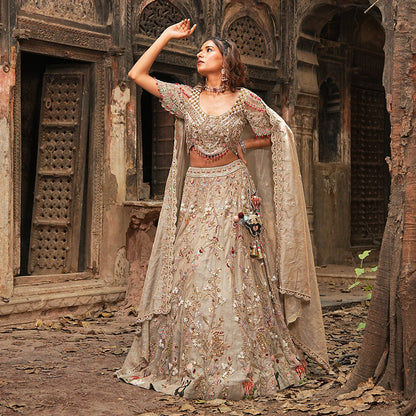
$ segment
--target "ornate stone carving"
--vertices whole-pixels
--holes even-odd
[[[23,34],[31,39],[35,39],[65,45],[73,46],[79,48],[83,48],[100,51],[109,51],[111,44],[111,37],[108,35],[90,31],[83,30],[55,24],[42,22],[38,20],[19,16],[17,23],[18,27],[15,35],[20,36]]]
[[[96,22],[97,18],[96,6],[93,0],[71,0],[73,1],[65,0],[22,0],[22,10],[32,13],[36,13],[65,19],[74,21],[91,22]]]
[[[114,274],[114,280],[119,284],[125,284],[129,273],[129,262],[127,261],[126,254],[126,248],[122,246],[117,252],[115,260],[114,269],[113,276]]]
[[[267,48],[264,35],[256,22],[250,17],[246,16],[238,19],[232,23],[225,34],[225,36],[229,38],[235,42],[239,48],[241,54],[257,58],[267,58],[268,56]]]
[[[95,99],[95,124],[93,128],[95,132],[92,150],[93,177],[89,180],[92,180],[92,216],[93,218],[91,226],[91,264],[96,267],[99,263],[102,232],[103,214],[102,210],[103,204],[103,181],[104,171],[105,125],[104,117],[105,113],[105,87],[106,83],[105,74],[105,63],[101,60],[96,66],[95,77],[97,84]],[[107,66],[111,66],[111,61],[109,58]]]
[[[186,17],[180,10],[168,1],[163,1],[155,0],[147,5],[136,18],[135,29],[135,34],[143,34],[153,38],[157,38],[165,28],[180,21]],[[189,43],[189,38],[184,41]]]

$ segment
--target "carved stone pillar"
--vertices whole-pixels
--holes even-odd
[[[314,234],[314,219],[313,196],[313,142],[314,130],[316,123],[318,101],[319,97],[311,94],[299,94],[296,105],[294,119],[295,122],[292,128],[294,132],[296,141],[299,161],[303,184],[308,219],[313,246],[315,251]]]

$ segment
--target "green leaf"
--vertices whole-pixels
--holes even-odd
[[[365,251],[358,255],[358,257],[362,260],[369,256],[369,254],[370,254],[372,250],[365,250]]]
[[[370,272],[376,272],[378,270],[378,266],[377,266],[370,268]]]
[[[359,285],[361,282],[359,281],[357,281],[355,282],[348,287],[348,290],[350,290],[355,287]]]
[[[366,323],[364,322],[360,322],[358,325],[356,330],[358,331],[362,330],[366,327]]]
[[[372,290],[373,286],[372,284],[367,284],[366,288],[365,286],[365,291],[367,291],[367,292]]]
[[[354,270],[357,277],[358,277],[364,273],[365,271],[365,269],[363,268],[355,268]]]
[[[372,299],[372,292],[369,292],[367,295],[367,298],[365,299],[370,300]]]

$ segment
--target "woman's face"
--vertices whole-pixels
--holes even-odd
[[[205,77],[211,74],[220,74],[223,64],[223,56],[218,48],[212,40],[207,40],[202,46],[197,56],[197,69],[200,74]]]

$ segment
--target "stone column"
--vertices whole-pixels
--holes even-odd
[[[292,128],[294,132],[297,146],[299,161],[302,178],[305,197],[306,208],[313,246],[315,251],[314,234],[314,214],[313,199],[314,195],[313,190],[313,136],[316,120],[318,101],[319,97],[315,95],[300,93],[298,97],[296,104],[294,115],[294,124]]]

